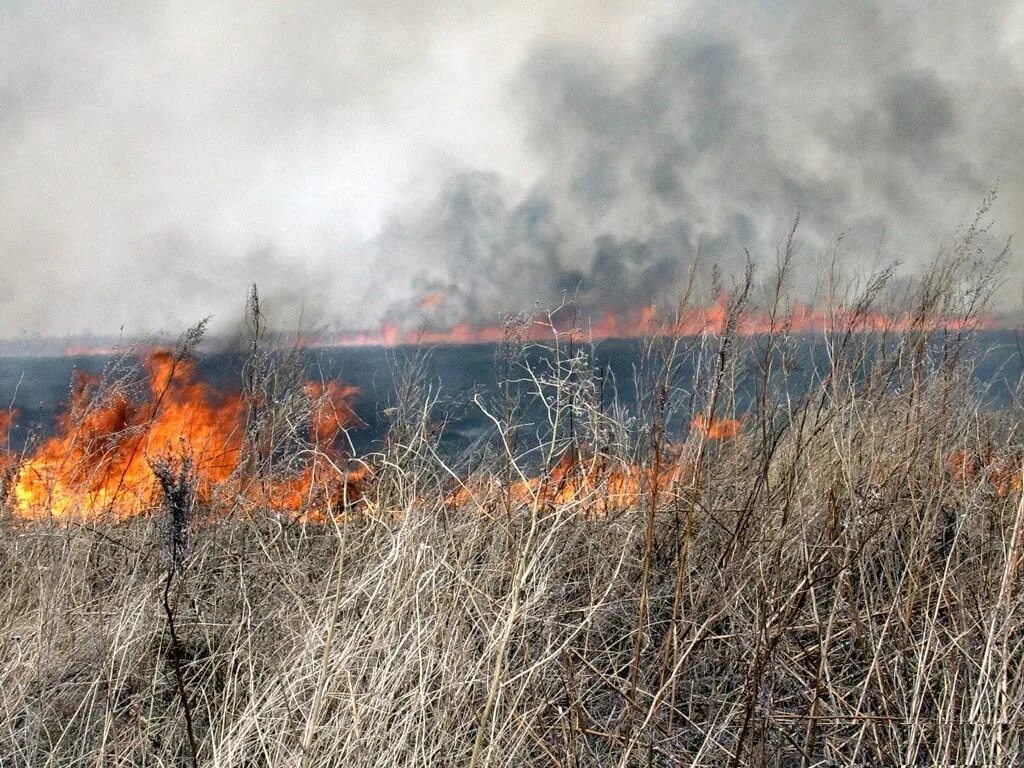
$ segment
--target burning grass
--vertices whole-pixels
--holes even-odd
[[[123,378],[114,382],[76,372],[68,404],[58,418],[55,434],[21,457],[6,453],[1,463],[8,468],[6,486],[13,513],[24,520],[46,517],[87,520],[120,519],[150,512],[159,506],[159,484],[154,462],[188,463],[196,478],[196,502],[208,507],[216,496],[227,496],[239,510],[266,508],[321,518],[326,504],[341,505],[340,487],[352,487],[363,473],[347,473],[344,482],[317,488],[313,480],[323,463],[346,464],[348,458],[334,447],[340,432],[358,421],[348,403],[357,391],[338,382],[304,382],[306,425],[304,437],[310,459],[276,472],[258,471],[251,459],[262,451],[266,457],[274,452],[264,438],[246,443],[247,422],[261,405],[258,399],[245,400],[239,392],[218,392],[197,379],[194,362],[181,351],[157,350],[145,353],[141,396],[136,396],[137,383]],[[0,418],[5,435],[16,414],[4,411]]]
[[[879,335],[830,326],[823,360],[800,361],[788,326],[753,340],[741,334],[751,277],[733,287],[720,332],[696,337],[656,336],[636,371],[637,399],[627,407],[608,394],[575,336],[552,331],[541,364],[523,352],[530,335],[512,321],[498,350],[499,396],[473,402],[494,428],[463,457],[440,450],[436,393],[414,358],[399,377],[388,433],[357,484],[336,430],[353,419],[345,389],[307,382],[292,364],[254,343],[238,397],[212,392],[194,378],[185,353],[159,356],[149,362],[145,397],[96,383],[78,386],[58,436],[10,462],[0,575],[6,609],[0,616],[0,761],[14,765],[207,765],[212,766],[1017,764],[1024,748],[1021,567],[1024,539],[1019,410],[985,411],[959,331],[938,321],[956,300],[966,320],[984,307],[986,276],[954,254],[923,277],[910,314],[922,322]],[[88,514],[27,514],[21,499],[42,479],[32,504],[55,513],[74,488],[77,511],[119,508],[108,479],[138,473],[138,484],[109,523]],[[737,413],[737,388],[754,381],[752,407]],[[868,312],[884,281],[880,277],[857,299]],[[811,384],[792,390],[793,372],[809,365]],[[286,477],[303,479],[299,497],[281,490]],[[781,287],[771,307],[784,315]],[[785,285],[786,249],[777,285]]]

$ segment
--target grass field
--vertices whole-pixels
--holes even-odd
[[[636,374],[638,401],[628,410],[601,396],[585,350],[569,335],[553,336],[547,366],[525,364],[514,321],[501,348],[502,395],[475,403],[494,426],[487,439],[456,459],[438,453],[431,384],[413,362],[399,375],[389,433],[377,452],[346,463],[279,426],[304,422],[287,356],[261,349],[258,305],[246,388],[249,455],[233,472],[258,480],[319,461],[325,486],[357,464],[365,469],[306,517],[238,501],[226,480],[221,493],[203,493],[184,453],[151,458],[160,493],[143,514],[57,518],[38,510],[29,520],[10,493],[20,471],[11,459],[0,552],[0,764],[15,766],[608,766],[1017,765],[1024,753],[1021,448],[1019,408],[990,412],[980,408],[961,329],[983,313],[999,274],[977,260],[976,232],[899,293],[911,322],[890,330],[857,326],[893,296],[888,270],[873,274],[845,304],[851,310],[826,334],[828,355],[801,393],[788,391],[796,344],[785,323],[790,247],[758,292],[749,274],[731,288],[724,322],[714,335],[654,338]],[[754,298],[776,322],[755,340],[735,331]],[[758,395],[751,411],[735,413],[732,392],[753,377]],[[280,450],[259,448],[264,434],[287,435]],[[702,361],[681,381],[678,361],[690,354]],[[664,426],[680,418],[696,427],[677,437]],[[522,417],[541,406],[541,422]]]

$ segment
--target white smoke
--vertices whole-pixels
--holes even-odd
[[[451,314],[485,318],[578,288],[595,307],[647,300],[692,253],[698,237],[728,260],[745,244],[757,253],[771,247],[798,207],[812,248],[847,229],[875,239],[885,230],[893,255],[912,262],[936,250],[998,179],[1001,195],[995,217],[1005,232],[1018,228],[1024,203],[1024,60],[1020,54],[1024,17],[1010,0],[960,7],[930,3],[745,2],[723,12],[717,3],[571,2],[557,5],[393,2],[209,3],[41,2],[13,0],[0,8],[0,334],[174,330],[210,313],[225,322],[236,317],[248,284],[255,281],[286,315],[301,310],[321,323],[372,326],[436,287],[451,294]]]

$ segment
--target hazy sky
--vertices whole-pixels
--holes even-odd
[[[441,290],[440,318],[486,320],[578,289],[585,304],[611,308],[646,302],[666,287],[693,253],[698,239],[729,265],[747,245],[756,257],[769,255],[798,207],[801,211],[809,271],[822,244],[848,231],[852,251],[883,236],[891,255],[912,264],[930,255],[970,218],[985,191],[999,182],[998,231],[1016,233],[1024,220],[1024,6],[1017,2],[651,2],[295,2],[57,2],[5,0],[0,10],[0,334],[177,330],[209,313],[225,328],[237,320],[248,283],[257,282],[282,317],[304,311],[308,321],[367,327],[391,317],[419,323],[418,297]]]

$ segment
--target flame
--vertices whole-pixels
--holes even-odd
[[[742,425],[740,420],[732,418],[709,418],[703,414],[697,414],[691,424],[692,429],[703,434],[710,439],[728,439],[736,437],[739,433]]]
[[[659,494],[664,494],[673,484],[687,479],[693,466],[684,461],[672,464],[655,478],[649,468],[566,454],[547,474],[515,481],[504,487],[491,476],[482,482],[470,480],[449,496],[448,504],[454,507],[472,506],[482,510],[492,510],[500,507],[503,499],[515,504],[536,504],[541,507],[556,508],[579,507],[584,514],[598,517],[633,508],[649,495],[656,482]]]
[[[691,443],[666,443],[658,463],[640,464],[613,460],[593,453],[585,448],[567,451],[550,470],[534,477],[522,478],[503,484],[492,475],[479,479],[471,478],[449,496],[447,503],[454,507],[468,507],[492,514],[506,503],[552,509],[575,509],[587,517],[604,517],[645,506],[655,498],[660,505],[679,498],[696,476],[697,447]]]
[[[609,311],[587,317],[585,312],[578,315],[571,307],[552,317],[544,315],[536,318],[525,334],[526,340],[539,341],[550,339],[553,332],[570,333],[581,339],[596,341],[607,339],[661,336],[695,336],[724,333],[728,320],[728,295],[723,295],[710,306],[695,308],[664,318],[651,306],[617,312]],[[786,331],[799,334],[849,331],[862,332],[890,332],[984,329],[996,328],[997,324],[989,317],[963,318],[923,317],[912,312],[886,313],[878,311],[865,311],[843,306],[824,308],[795,303],[788,312],[772,315],[756,311],[743,312],[736,320],[735,331],[740,335],[753,336]],[[479,325],[465,320],[446,328],[404,329],[391,322],[383,323],[379,329],[341,332],[326,340],[327,346],[394,346],[408,344],[455,344],[496,343],[503,340],[504,332],[500,325]],[[421,308],[432,309],[444,302],[444,294],[432,293],[421,298],[418,303]]]
[[[485,478],[482,483],[471,480],[461,485],[447,500],[453,506],[473,506],[485,510],[501,507],[502,500],[513,503],[555,507],[577,506],[587,515],[601,517],[649,503],[655,496],[661,502],[670,501],[695,478],[699,447],[691,440],[686,442],[670,442],[665,445],[658,461],[645,464],[614,461],[588,450],[586,446],[566,451],[550,470],[534,477],[521,478],[503,485],[492,476]],[[741,438],[742,420],[733,418],[709,419],[698,413],[691,422],[693,430],[705,434],[707,438],[725,443]]]
[[[320,514],[340,499],[357,499],[357,485],[368,473],[364,469],[339,478],[337,472],[327,473],[313,460],[298,475],[270,479],[250,476],[242,470],[246,406],[238,393],[219,393],[197,379],[194,363],[163,351],[154,351],[145,361],[149,393],[140,403],[120,389],[106,393],[96,378],[77,373],[67,407],[58,419],[57,432],[26,457],[16,461],[7,450],[2,453],[10,467],[7,494],[18,517],[33,518],[50,515],[61,518],[127,517],[143,513],[159,502],[158,482],[150,461],[166,457],[188,458],[195,472],[197,500],[205,504],[220,494],[230,494],[248,508],[269,507],[282,511]],[[340,430],[357,421],[349,403],[358,389],[335,382],[306,384],[306,392],[314,403],[309,424],[310,441],[337,466],[345,464],[343,455],[331,456],[333,443]],[[6,413],[0,422],[9,426],[14,414]]]
[[[350,403],[360,391],[358,387],[334,381],[325,383],[310,381],[305,384],[305,393],[318,407],[314,409],[311,419],[310,438],[316,447],[326,450],[333,444],[341,431],[348,426],[354,425],[360,421],[352,409]]]
[[[9,410],[0,410],[0,445],[5,445],[8,439],[8,435],[11,427],[18,415],[17,411]]]
[[[13,410],[0,410],[0,498],[2,498],[3,492],[7,485],[7,478],[15,463],[14,458],[9,451],[9,439],[10,429],[14,421],[18,417],[18,412]]]
[[[63,355],[73,357],[98,356],[112,356],[117,355],[118,351],[116,346],[112,346],[81,344],[73,344],[65,347]]]
[[[443,304],[445,300],[445,293],[438,291],[434,291],[422,296],[418,301],[419,307],[424,310],[429,311],[435,310]]]
[[[990,446],[980,451],[970,452],[963,450],[953,451],[947,456],[944,469],[954,480],[964,484],[981,478],[991,484],[998,496],[1004,497],[1022,491],[1022,467],[1019,457],[997,454]]]

